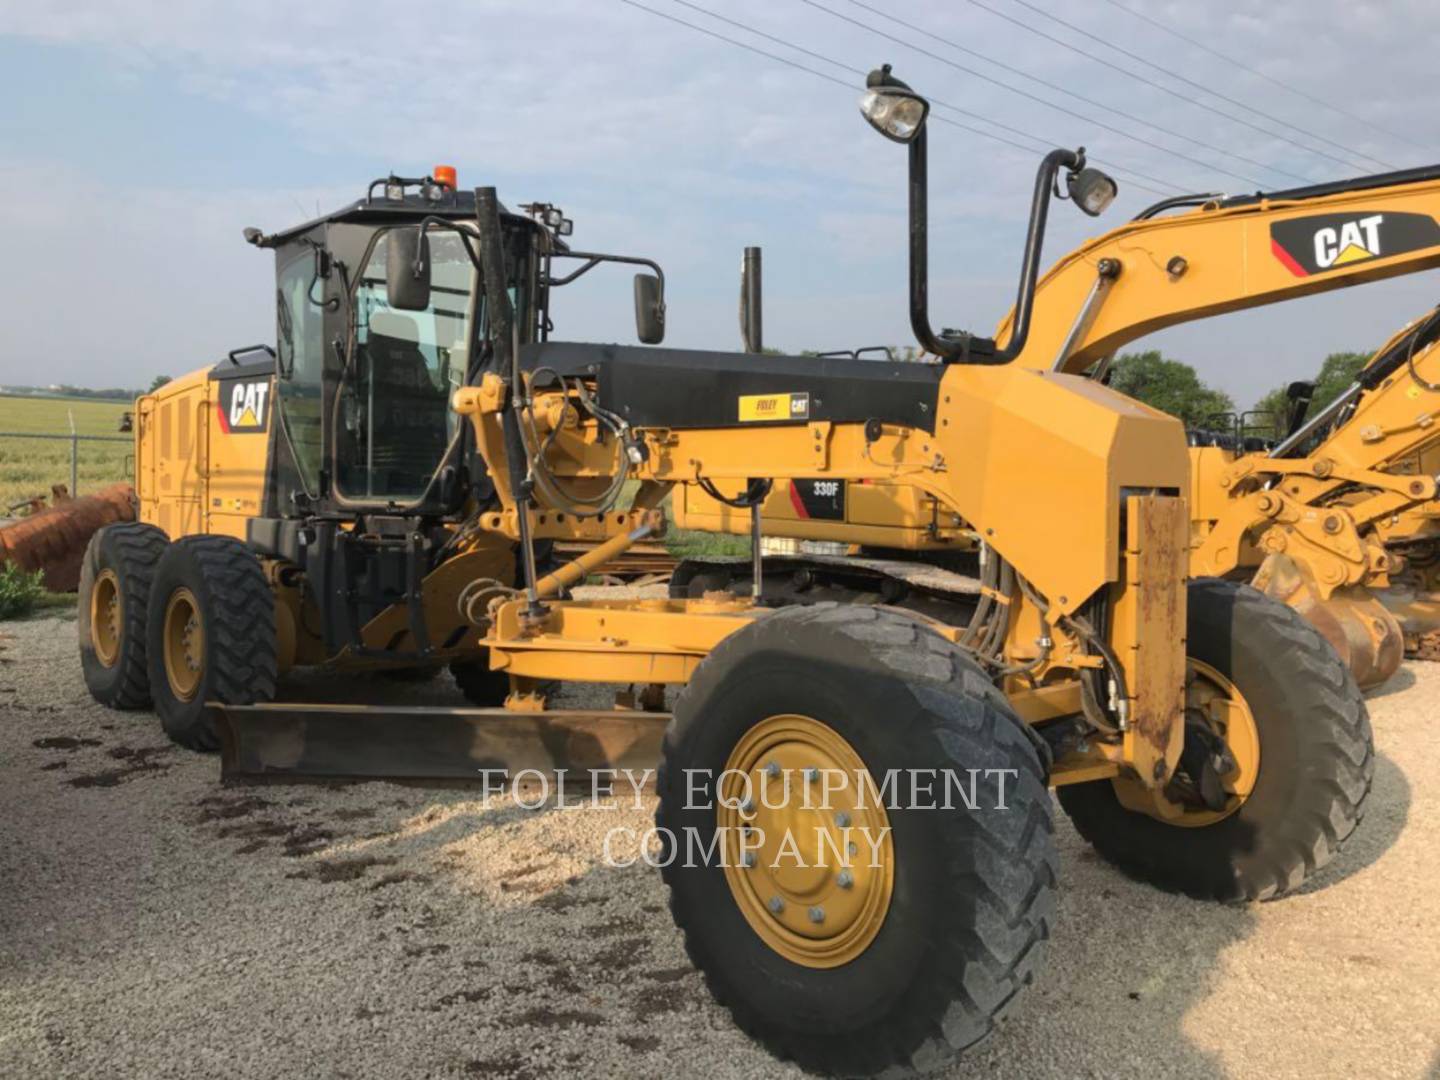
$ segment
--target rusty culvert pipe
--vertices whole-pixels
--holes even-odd
[[[134,494],[130,484],[120,483],[106,488],[94,495],[64,501],[55,506],[0,528],[0,563],[14,563],[27,572],[43,571],[46,588],[55,592],[71,592],[77,589],[83,556],[92,534],[108,524],[135,520]]]

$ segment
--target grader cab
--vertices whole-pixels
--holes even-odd
[[[121,708],[153,701],[170,733],[193,747],[221,743],[231,772],[409,774],[549,763],[590,769],[659,757],[657,825],[672,910],[693,960],[744,1031],[812,1071],[865,1075],[937,1066],[985,1037],[1036,975],[1052,929],[1056,870],[1049,784],[1076,825],[1106,858],[1162,886],[1224,901],[1278,897],[1332,858],[1359,818],[1374,761],[1363,700],[1332,650],[1293,610],[1240,585],[1187,578],[1189,465],[1181,425],[1086,378],[1025,363],[1027,334],[1074,317],[1043,302],[1035,287],[1050,195],[1062,183],[1086,212],[1101,212],[1115,188],[1076,151],[1054,150],[1038,169],[1013,333],[1006,343],[930,329],[925,275],[925,101],[883,68],[870,76],[861,109],[872,127],[911,150],[911,323],[944,364],[916,365],[546,341],[563,217],[506,215],[490,188],[372,200],[304,229],[255,240],[280,255],[281,314],[268,421],[240,357],[140,402],[141,523],[98,533],[88,558],[80,644],[92,693]],[[593,564],[662,529],[665,494],[697,487],[747,515],[757,542],[771,485],[806,477],[914,486],[967,526],[987,552],[964,618],[952,623],[873,603],[766,603],[760,575],[749,595],[710,589],[682,598],[577,600],[564,594]],[[286,664],[442,664],[480,708],[390,710],[286,703],[276,676]],[[633,709],[584,714],[550,710],[545,686],[558,679],[641,687]],[[658,339],[664,292],[657,274],[636,279],[639,337]],[[547,538],[596,540],[597,550],[546,574],[537,550]]]

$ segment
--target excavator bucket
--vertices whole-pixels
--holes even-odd
[[[1337,588],[1326,597],[1309,574],[1295,560],[1284,554],[1270,554],[1262,564],[1252,583],[1256,588],[1292,607],[1314,625],[1348,667],[1361,689],[1371,689],[1384,683],[1397,671],[1404,657],[1409,635],[1403,634],[1401,622],[1374,593],[1363,588]]]
[[[512,779],[533,772],[551,782],[558,780],[590,784],[590,770],[628,770],[637,779],[658,763],[669,714],[636,710],[521,712],[502,709],[274,703],[248,706],[210,705],[220,735],[222,780],[276,781],[352,779],[464,780],[498,782],[497,770]]]

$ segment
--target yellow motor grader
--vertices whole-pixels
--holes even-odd
[[[135,415],[141,522],[99,532],[88,553],[79,641],[91,692],[117,707],[152,701],[170,733],[193,746],[220,742],[227,770],[247,774],[458,775],[537,762],[590,769],[657,756],[659,862],[690,957],[740,1026],[772,1051],[814,1071],[866,1076],[937,1067],[986,1036],[1038,973],[1053,926],[1056,873],[1050,784],[1077,827],[1106,859],[1161,887],[1225,901],[1282,896],[1331,859],[1359,820],[1374,766],[1369,721],[1356,684],[1321,636],[1292,609],[1240,584],[1188,576],[1190,465],[1182,425],[1091,380],[1028,359],[1076,316],[1072,299],[1035,289],[1052,191],[1096,215],[1116,188],[1077,151],[1052,150],[1038,167],[1014,324],[1006,342],[932,331],[926,303],[926,101],[885,69],[870,74],[861,109],[872,127],[909,148],[912,319],[920,342],[946,362],[926,365],[547,341],[555,259],[604,260],[562,248],[563,214],[508,215],[488,187],[461,194],[446,175],[378,185],[379,194],[298,230],[251,239],[276,252],[280,326],[274,360],[220,364],[142,399]],[[760,563],[751,595],[713,589],[688,598],[573,600],[563,594],[595,564],[660,531],[664,495],[697,487],[745,511],[758,537],[771,484],[806,477],[915,487],[986,543],[987,571],[971,580],[969,616],[956,624],[882,604],[766,603]],[[477,709],[414,709],[274,701],[279,673],[296,664],[414,666],[450,662]],[[557,679],[639,687],[638,708],[583,713],[549,710],[545,685]],[[662,278],[636,276],[637,336],[658,344],[664,327]],[[542,574],[539,544],[581,537],[599,544],[578,560]],[[676,689],[671,715],[646,710],[666,686]]]
[[[1440,561],[1436,540],[1437,406],[1440,316],[1430,315],[1394,335],[1341,398],[1308,421],[1297,411],[1295,430],[1275,445],[1262,447],[1239,432],[1191,432],[1191,573],[1247,581],[1301,611],[1334,646],[1363,688],[1378,685],[1395,673],[1405,653],[1440,656],[1440,606],[1432,579]],[[1240,198],[1202,195],[1165,200],[1132,221],[1066,255],[1039,281],[1034,302],[1068,314],[1038,325],[1016,363],[1039,370],[1075,373],[1103,383],[1117,350],[1144,334],[1181,322],[1430,269],[1440,262],[1440,169],[1425,168]],[[859,546],[847,557],[800,554],[771,559],[770,591],[783,599],[878,597],[948,619],[965,606],[964,582],[947,571],[987,566],[985,537],[924,490],[900,481],[846,483],[824,475],[776,483],[762,508],[769,536]],[[691,487],[674,498],[677,525],[714,531],[747,532],[745,515],[704,490]],[[748,569],[732,560],[687,560],[671,579],[676,596],[750,584]],[[999,326],[1002,341],[1021,317],[1018,306]]]

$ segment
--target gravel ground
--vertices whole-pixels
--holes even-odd
[[[395,785],[220,787],[217,760],[169,747],[150,714],[111,714],[90,703],[79,674],[73,619],[51,618],[10,625],[0,670],[0,1072],[7,1076],[366,1077],[583,1075],[761,1077],[801,1075],[753,1047],[712,1003],[685,958],[656,871],[605,867],[600,857],[604,834],[617,825],[644,828],[653,806],[621,798],[591,809],[524,813],[505,800],[482,806],[473,791]],[[1440,665],[1411,665],[1370,702],[1380,753],[1367,817],[1341,858],[1298,895],[1273,904],[1232,908],[1196,904],[1130,882],[1098,861],[1062,819],[1059,921],[1047,971],[998,1035],[968,1059],[959,1075],[1090,1076],[1440,1076],[1440,892],[1440,780],[1425,757],[1434,744]],[[459,700],[444,680],[417,688],[372,681],[364,690],[393,700]],[[581,688],[565,700],[595,706],[597,690]]]

